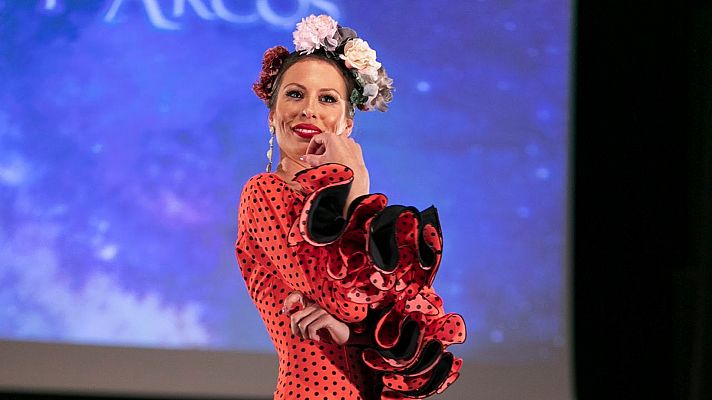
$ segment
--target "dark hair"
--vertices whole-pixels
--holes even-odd
[[[304,60],[313,59],[322,60],[327,62],[334,66],[340,71],[345,83],[346,89],[346,97],[345,97],[347,112],[350,118],[353,118],[355,110],[350,98],[356,84],[355,78],[351,72],[345,68],[342,62],[339,62],[327,56],[323,51],[318,50],[310,54],[303,55],[298,52],[292,52],[284,60],[274,81],[268,103],[269,110],[272,110],[276,102],[277,94],[281,85],[283,74],[292,66]]]

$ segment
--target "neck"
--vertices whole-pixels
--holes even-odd
[[[311,167],[308,164],[297,159],[295,159],[287,155],[280,156],[280,161],[275,172],[278,175],[288,182],[291,182],[295,174],[300,171]]]

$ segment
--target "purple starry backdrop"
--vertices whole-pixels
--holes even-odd
[[[327,12],[370,42],[398,88],[389,113],[357,113],[354,138],[362,144],[374,191],[388,194],[392,204],[438,207],[445,237],[444,257],[435,286],[445,300],[446,310],[463,314],[469,329],[468,343],[452,348],[457,354],[482,363],[526,365],[556,360],[567,348],[566,293],[566,231],[570,13],[569,0],[485,1],[394,1],[371,3],[330,0],[196,0],[0,1],[0,339],[267,352],[274,351],[264,327],[247,294],[233,254],[240,188],[251,175],[264,171],[267,146],[267,110],[251,91],[265,49],[281,43],[291,49],[291,31],[300,17]]]

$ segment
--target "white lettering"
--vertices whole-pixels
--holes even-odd
[[[198,16],[205,20],[211,20],[216,18],[215,14],[214,14],[203,4],[201,0],[175,0],[174,3],[173,16],[178,17],[182,16],[185,12],[185,3],[188,2],[193,8]]]
[[[330,15],[337,20],[340,13],[338,7],[329,0],[296,0],[296,11],[288,15],[281,15],[272,8],[269,0],[255,0],[255,11],[244,14],[240,14],[228,8],[223,0],[212,0],[208,3],[204,0],[173,0],[172,17],[178,19],[186,14],[186,2],[202,20],[221,20],[236,24],[244,24],[253,23],[261,19],[272,25],[289,29],[293,28],[295,24],[313,8]],[[160,5],[158,0],[140,0],[147,15],[152,25],[157,28],[168,30],[177,30],[182,27],[179,23],[166,17]],[[139,0],[112,0],[104,17],[105,22],[114,22],[122,5],[126,2]],[[44,0],[44,10],[55,10],[58,6],[58,0]]]
[[[157,0],[142,0],[144,7],[151,22],[154,26],[161,29],[172,30],[180,29],[180,25],[165,18],[162,13],[160,7],[157,2]],[[123,2],[123,0],[113,0],[112,4],[104,19],[107,22],[112,22],[116,16],[119,8]]]
[[[243,24],[252,23],[258,20],[258,14],[253,12],[253,13],[246,15],[239,15],[227,9],[227,8],[222,0],[212,0],[211,4],[214,12],[220,18],[226,21],[237,24]]]
[[[323,10],[326,14],[331,16],[333,18],[338,21],[340,19],[340,15],[338,7],[329,1],[325,0],[312,0],[311,2],[314,7]]]
[[[267,22],[273,25],[288,28],[293,26],[298,21],[300,16],[304,16],[309,7],[310,0],[298,0],[298,6],[296,11],[294,14],[286,16],[280,16],[274,11],[269,3],[269,0],[257,0],[256,4],[258,12],[263,18]]]

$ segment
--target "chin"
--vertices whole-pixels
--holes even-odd
[[[280,153],[284,154],[290,158],[294,160],[298,160],[300,156],[305,155],[308,147],[308,143],[305,143],[304,146],[295,146],[288,149],[280,149]]]

